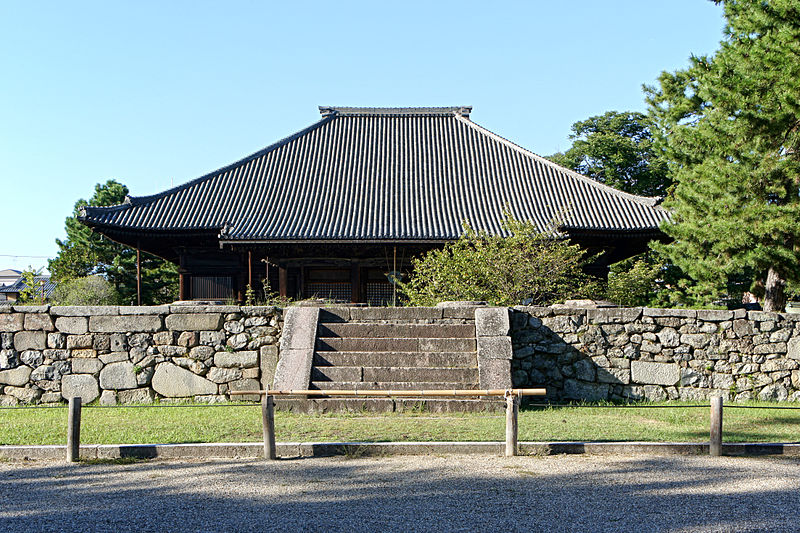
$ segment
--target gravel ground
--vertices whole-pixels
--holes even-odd
[[[0,463],[0,532],[68,531],[186,531],[199,532],[228,531],[530,531],[800,531],[800,459],[787,458],[564,456],[500,458],[489,456],[396,456],[377,458],[306,458],[268,462],[256,460],[155,461],[125,464]]]

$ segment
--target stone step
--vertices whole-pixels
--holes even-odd
[[[312,368],[311,381],[316,382],[423,382],[469,383],[477,380],[477,368],[447,368],[425,367],[395,367],[321,366]]]
[[[309,414],[378,412],[382,413],[399,412],[416,413],[420,412],[443,413],[484,412],[499,413],[505,410],[505,402],[501,399],[438,399],[422,398],[418,399],[404,398],[390,399],[332,398],[299,399],[291,398],[276,398],[275,404],[276,410]],[[504,437],[500,434],[496,440],[500,440]]]
[[[312,381],[310,385],[310,390],[440,390],[463,389],[474,389],[478,388],[477,378],[475,381],[461,382],[444,382],[440,381],[432,382],[422,382],[418,381],[410,382],[354,382]]]
[[[323,337],[317,339],[316,346],[317,351],[362,352],[395,352],[399,351],[408,352],[476,352],[476,338],[345,338]]]
[[[319,319],[320,323],[351,322],[362,322],[385,321],[413,323],[419,323],[432,322],[445,319],[445,314],[442,309],[427,307],[397,307],[393,308],[379,307],[333,307],[321,309]]]
[[[473,368],[477,366],[476,352],[346,352],[342,351],[336,352],[315,352],[313,363],[316,366],[361,366],[438,367]]]
[[[322,337],[358,338],[475,338],[475,326],[468,324],[461,325],[451,324],[393,324],[359,323],[351,322],[347,323],[341,323],[319,324],[317,336]]]

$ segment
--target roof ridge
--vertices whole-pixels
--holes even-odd
[[[335,106],[319,106],[319,110],[323,117],[331,115],[348,116],[405,116],[409,115],[436,116],[444,116],[457,115],[467,117],[468,118],[473,106],[420,107],[357,107]]]
[[[608,192],[650,207],[657,207],[662,198],[641,196],[626,192],[615,188],[583,175],[571,169],[564,167],[517,144],[468,119],[464,119],[461,117],[456,117],[465,123],[518,151],[546,165],[558,168],[571,176],[592,186],[597,187]]]
[[[307,127],[302,129],[234,162],[207,173],[189,181],[178,185],[156,194],[135,197],[127,195],[123,203],[109,206],[84,206],[82,211],[84,217],[87,210],[100,211],[106,211],[117,210],[148,203],[194,185],[208,179],[210,179],[228,170],[248,162],[264,155],[280,147],[333,120],[334,115],[324,117]]]

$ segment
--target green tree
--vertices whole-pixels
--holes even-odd
[[[22,304],[30,304],[35,305],[40,304],[44,304],[46,299],[44,293],[45,280],[41,278],[42,269],[35,269],[30,266],[20,274],[24,282],[24,287],[19,294],[19,302]]]
[[[677,185],[665,205],[674,211],[673,220],[662,229],[676,241],[662,249],[674,264],[698,282],[695,291],[704,293],[708,302],[720,296],[729,278],[751,269],[764,284],[764,310],[782,310],[785,304],[785,284],[800,279],[800,143],[800,7],[796,0],[722,0],[726,24],[720,49],[711,57],[692,57],[689,69],[660,75],[658,87],[646,87],[651,113],[664,134],[659,141]]]
[[[65,240],[55,240],[60,250],[57,256],[49,262],[49,270],[57,283],[93,275],[98,275],[108,280],[119,295],[121,303],[130,304],[136,303],[136,249],[111,241],[83,224],[77,218],[82,208],[88,205],[97,206],[117,205],[123,202],[128,192],[128,187],[114,180],[109,180],[104,184],[96,184],[94,194],[88,202],[82,198],[76,202],[72,216],[66,218],[65,227],[67,236]],[[177,295],[178,273],[174,264],[147,253],[142,253],[142,304],[155,304],[173,301]]]
[[[569,298],[586,294],[592,290],[592,284],[581,268],[585,260],[584,253],[580,248],[565,241],[540,234],[532,223],[506,218],[503,226],[509,236],[499,236],[475,231],[465,224],[465,231],[458,240],[412,260],[413,272],[409,282],[401,284],[401,289],[411,305],[427,306],[450,300],[469,300],[486,301],[493,305],[546,305]]]
[[[666,162],[661,158],[654,146],[653,132],[654,126],[651,118],[641,113],[629,111],[625,112],[609,111],[602,115],[591,117],[573,124],[570,139],[574,144],[565,152],[547,156],[551,161],[620,190],[643,196],[664,196],[671,183],[668,175]]]

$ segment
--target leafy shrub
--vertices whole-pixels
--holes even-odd
[[[53,293],[52,298],[53,302],[59,305],[115,305],[120,303],[120,298],[119,294],[109,281],[100,276],[92,275],[93,276],[82,277],[64,281],[58,284]]]
[[[609,300],[624,307],[647,306],[653,301],[659,288],[657,282],[662,271],[662,265],[641,256],[637,256],[617,263],[610,267],[606,295]]]
[[[517,221],[508,215],[502,226],[509,236],[498,236],[475,231],[465,223],[465,233],[457,240],[412,260],[413,272],[409,281],[400,286],[410,305],[427,306],[450,300],[485,300],[492,305],[546,305],[569,298],[585,295],[593,290],[593,285],[580,268],[586,260],[585,253],[578,246],[540,233],[533,223]]]

